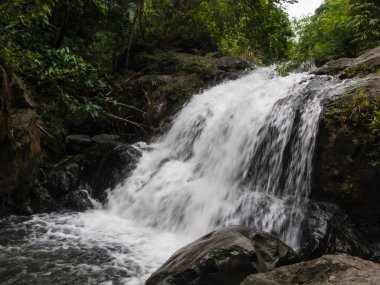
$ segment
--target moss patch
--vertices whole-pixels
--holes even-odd
[[[322,115],[319,148],[317,155],[317,165],[316,169],[319,191],[326,193],[336,203],[341,205],[351,212],[360,209],[360,216],[376,219],[380,218],[379,206],[380,202],[380,193],[379,189],[380,181],[380,97],[379,93],[380,81],[378,77],[372,77],[360,82],[343,96],[330,102],[327,111]]]

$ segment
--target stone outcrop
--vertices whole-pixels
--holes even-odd
[[[335,251],[328,250],[323,253],[343,252],[380,261],[380,242],[378,238],[380,231],[380,194],[379,190],[380,180],[380,119],[378,111],[380,107],[380,77],[375,73],[355,81],[353,85],[345,93],[327,103],[326,109],[322,114],[316,145],[316,150],[314,168],[314,181],[311,194],[314,200],[326,201],[337,205],[345,212],[346,218],[339,222],[327,222],[329,224],[328,231],[341,231],[341,236],[354,238],[344,246],[337,246]],[[342,219],[343,215],[327,214],[333,221],[338,217]],[[330,228],[335,223],[335,229]],[[359,240],[352,237],[361,237]]]
[[[323,66],[320,71],[324,71],[330,74],[339,74],[340,78],[351,78],[357,75],[364,75],[378,71],[380,68],[380,46],[373,49],[356,58],[343,58],[336,60],[330,62]]]
[[[380,241],[376,237],[380,236],[376,232],[374,228],[369,228],[374,231],[371,235],[368,231],[364,231],[365,225],[360,226],[343,210],[338,206],[334,204],[323,202],[311,202],[307,213],[301,227],[301,235],[300,240],[301,248],[299,254],[303,260],[310,260],[321,256],[325,254],[331,254],[342,253],[357,256],[379,262],[380,260]]]
[[[1,92],[0,97],[0,181],[0,214],[12,212],[17,213],[28,213],[31,202],[32,185],[37,177],[39,170],[41,153],[39,132],[36,121],[36,116],[30,94],[20,80],[13,73],[5,71],[0,65],[0,88]]]
[[[113,135],[103,134],[91,138],[84,135],[71,135],[66,141],[70,147],[76,146],[79,148],[73,148],[68,156],[56,164],[51,164],[43,166],[40,179],[35,191],[44,193],[47,198],[44,203],[35,205],[32,212],[42,212],[52,210],[68,209],[78,211],[82,211],[96,206],[95,202],[102,203],[106,201],[107,195],[106,190],[112,189],[119,183],[128,176],[134,168],[141,153],[139,149],[123,142],[121,138]]]
[[[380,265],[372,262],[349,256],[339,255],[327,255],[312,261],[304,262],[278,268],[266,273],[255,274],[247,277],[240,285],[286,285],[301,284],[318,285],[322,284],[331,285],[336,284],[343,285],[355,285],[359,284],[364,285],[371,285],[380,284]]]
[[[267,233],[251,229],[241,226],[232,226],[212,232],[176,252],[172,257],[147,280],[146,285],[184,285],[188,284],[229,285],[239,284],[246,276],[250,274],[270,271],[277,267],[295,263],[297,260],[297,256],[293,250],[273,236]]]

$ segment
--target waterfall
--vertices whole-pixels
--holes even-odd
[[[232,224],[243,224],[274,233],[297,250],[299,243],[299,227],[303,218],[305,206],[309,193],[314,145],[322,99],[336,92],[338,85],[330,83],[329,78],[319,80],[319,84],[312,86],[309,80],[312,76],[304,73],[281,77],[277,76],[272,68],[261,68],[238,80],[227,82],[195,96],[174,119],[171,128],[168,133],[145,149],[136,169],[110,196],[108,208],[111,212],[124,218],[132,219],[143,225],[163,230],[197,237],[219,227]]]
[[[33,280],[34,284],[51,284],[56,282],[90,284],[141,284],[176,250],[211,230],[233,224],[242,224],[273,233],[297,250],[300,246],[300,227],[306,212],[311,182],[313,152],[323,100],[341,93],[346,84],[329,76],[315,76],[306,73],[292,74],[286,77],[279,77],[272,67],[258,68],[240,79],[223,83],[194,96],[175,117],[167,133],[150,144],[139,143],[134,146],[142,150],[142,156],[133,172],[109,194],[108,202],[104,209],[97,209],[81,213],[59,213],[36,215],[29,219],[15,217],[0,221],[0,268],[12,268],[9,272],[0,270],[0,279],[8,278],[4,284],[14,284],[22,280]]]

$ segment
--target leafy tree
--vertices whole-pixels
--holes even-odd
[[[109,74],[114,74],[124,68],[131,68],[130,63],[136,53],[146,50],[163,49],[175,49],[196,52],[220,51],[250,59],[267,63],[286,57],[291,31],[289,21],[280,3],[294,1],[266,0],[139,0],[4,0],[0,6],[0,41],[4,44],[0,45],[0,63],[12,67],[39,96],[52,89],[70,112],[86,112],[95,117],[102,113],[102,103],[111,101],[107,94]]]
[[[325,0],[324,4],[319,7],[314,15],[300,20],[295,23],[299,38],[298,42],[293,49],[293,56],[299,60],[311,59],[315,59],[317,63],[323,63],[329,60],[341,57],[354,57],[380,44],[380,5],[378,0]]]
[[[190,50],[196,48],[204,50],[220,50],[224,52],[258,60],[269,62],[285,56],[289,40],[292,34],[289,21],[278,1],[268,1],[258,0],[254,1],[212,0],[176,0],[172,1],[166,0],[148,0],[146,4],[143,17],[144,37],[145,41],[181,49]]]

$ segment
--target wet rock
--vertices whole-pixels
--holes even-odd
[[[266,273],[254,274],[247,277],[240,285],[275,285],[308,284],[312,285],[327,284],[340,284],[351,285],[364,284],[371,285],[380,284],[380,265],[378,264],[355,257],[340,255],[327,255],[312,261],[303,262],[274,269],[274,270]]]
[[[60,165],[53,167],[49,167],[50,169],[45,176],[45,186],[49,191],[52,197],[57,198],[62,196],[74,190],[79,188],[79,179],[78,175],[80,172],[80,166],[78,163],[70,161],[63,161]]]
[[[101,135],[96,135],[91,138],[91,139],[94,143],[101,144],[116,145],[122,143],[122,138],[121,140],[120,136],[108,134],[99,134]]]
[[[237,72],[222,72],[218,75],[217,80],[220,81],[232,80],[236,80],[242,76],[241,70]]]
[[[312,199],[336,204],[341,210],[337,210],[330,207],[324,209],[320,208],[323,212],[327,210],[328,214],[322,214],[321,219],[327,218],[329,227],[325,237],[331,235],[330,241],[325,241],[326,251],[321,253],[343,252],[379,261],[380,246],[378,237],[380,226],[380,192],[378,191],[380,183],[380,170],[378,166],[380,161],[380,129],[376,122],[377,111],[380,107],[380,75],[374,74],[360,79],[356,79],[354,84],[343,94],[327,103],[321,117],[316,143],[316,147],[313,170],[313,182],[311,194]]]
[[[44,175],[42,181],[42,186],[47,189],[50,195],[57,203],[61,208],[77,210],[84,210],[92,206],[91,199],[96,199],[97,201],[104,202],[107,196],[106,190],[113,188],[130,174],[136,165],[141,153],[139,149],[121,142],[120,138],[116,136],[108,135],[103,134],[92,138],[93,145],[78,154],[66,158],[55,165],[49,165],[44,168]]]
[[[176,252],[172,257],[147,280],[146,285],[164,285],[207,284],[230,285],[239,284],[247,275],[255,273],[270,271],[277,267],[294,263],[297,261],[297,257],[293,250],[277,239],[273,236],[267,233],[253,230],[242,226],[231,226],[226,228],[212,232]]]
[[[342,253],[373,260],[380,263],[380,240],[371,240],[368,233],[363,233],[361,228],[357,226],[345,212],[336,205],[330,203],[316,202],[310,203],[307,215],[304,220],[302,227],[301,243],[302,247],[299,253],[303,260],[308,260],[319,257],[325,254]]]
[[[229,56],[226,56],[222,57],[218,60],[217,65],[218,69],[219,69],[226,72],[233,72],[241,70],[243,70],[250,67],[250,65],[246,62],[245,62],[238,58]]]
[[[75,210],[73,211],[84,211],[93,207],[94,205],[89,195],[87,190],[81,190],[81,189],[69,193],[62,198],[60,202],[61,206],[62,204],[65,209]]]
[[[92,140],[91,139],[88,135],[82,134],[73,134],[75,135],[70,135],[65,138],[65,140],[66,146],[69,151],[78,151],[87,147],[91,145],[92,144]]]
[[[75,158],[81,165],[81,171],[79,175],[80,185],[88,185],[91,189],[91,196],[104,203],[106,196],[105,190],[113,189],[116,185],[126,179],[130,173],[134,170],[138,160],[141,156],[141,151],[133,146],[120,143],[116,145],[106,145],[108,144],[97,145],[91,148],[85,153],[80,156]]]

